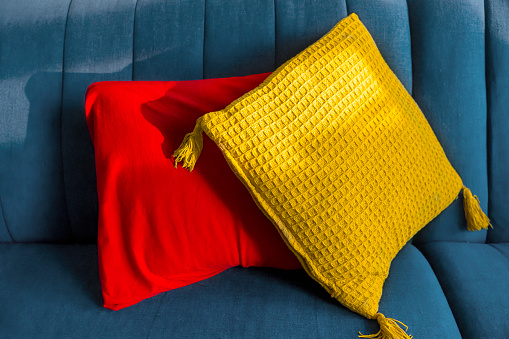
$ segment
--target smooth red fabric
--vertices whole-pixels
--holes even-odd
[[[301,268],[299,262],[283,242],[276,229],[258,208],[245,188],[232,172],[217,146],[204,135],[204,149],[192,174],[180,167],[175,170],[172,154],[187,133],[193,130],[196,119],[205,113],[221,109],[262,82],[269,74],[262,74],[244,77],[174,82],[102,82],[92,84],[87,91],[86,102],[87,123],[94,144],[99,204],[98,243],[100,277],[105,308],[118,310],[165,291],[185,286],[210,277],[233,266],[257,266],[290,269]]]

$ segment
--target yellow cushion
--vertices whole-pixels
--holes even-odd
[[[222,110],[204,115],[197,123],[195,131],[175,154],[178,160],[189,160],[185,165],[191,169],[201,148],[198,141],[201,128],[218,145],[233,170],[249,190],[257,204],[273,222],[288,245],[296,255],[307,272],[344,306],[369,318],[377,319],[386,326],[395,326],[377,312],[384,282],[389,272],[391,261],[412,236],[448,206],[457,196],[463,185],[462,180],[451,165],[422,112],[383,59],[369,33],[356,15],[352,14],[340,22],[325,36],[280,67],[262,84]]]

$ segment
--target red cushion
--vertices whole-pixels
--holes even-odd
[[[258,266],[291,269],[301,268],[299,262],[287,247],[272,224],[257,207],[247,190],[231,171],[217,146],[205,136],[204,147],[208,152],[203,152],[192,174],[180,167],[175,170],[172,154],[183,138],[185,132],[193,129],[196,119],[205,113],[221,109],[262,82],[269,74],[261,74],[245,77],[173,82],[102,82],[92,84],[87,91],[86,102],[87,122],[94,145],[96,165],[99,205],[98,244],[100,277],[105,307],[116,310],[129,306],[162,292],[188,285],[212,276],[234,266]]]

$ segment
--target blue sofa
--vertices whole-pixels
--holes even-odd
[[[119,312],[102,308],[96,246],[98,209],[93,149],[84,118],[84,93],[91,82],[107,80],[183,80],[246,75],[271,71],[327,32],[337,21],[355,11],[372,34],[388,64],[417,101],[432,126],[449,159],[489,215],[494,228],[477,232],[466,232],[461,197],[408,243],[393,261],[380,304],[380,311],[406,323],[413,338],[508,338],[509,332],[509,160],[509,2],[502,0],[479,1],[405,0],[307,0],[248,1],[190,0],[2,0],[0,8],[0,338],[62,337],[77,338],[243,337],[266,338],[356,338],[358,333],[377,333],[378,324],[342,307],[301,270],[287,271],[264,268],[233,268],[205,281],[158,295]]]

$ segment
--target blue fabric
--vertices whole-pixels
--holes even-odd
[[[3,214],[3,209],[1,201],[1,198],[0,201],[0,242],[9,242],[13,239],[12,238],[7,228],[4,215]]]
[[[488,105],[489,151],[489,216],[494,227],[488,231],[488,242],[509,242],[509,210],[506,205],[509,200],[509,175],[507,174],[509,162],[509,146],[507,142],[509,131],[509,47],[509,2],[502,0],[488,0],[486,4],[486,66]]]
[[[413,96],[422,110],[442,145],[449,160],[462,178],[464,183],[480,200],[483,210],[488,214],[487,157],[487,132],[484,36],[484,4],[476,0],[457,2],[437,0],[422,1],[418,0],[408,1],[412,44]],[[487,231],[470,232],[466,230],[462,194],[459,198],[414,238],[415,243],[447,240],[479,242],[485,242]]]
[[[509,324],[507,320],[509,315],[509,243],[493,245],[485,244],[443,242],[423,244],[420,248],[430,263],[438,278],[452,310],[463,338],[479,339],[484,338],[505,338],[509,332]]]
[[[412,94],[412,70],[411,47],[410,31],[407,4],[406,0],[383,0],[374,2],[370,2],[349,0],[347,6],[349,14],[356,13],[367,28],[376,42],[377,46],[385,60],[392,70],[398,77],[408,91]]]
[[[195,1],[139,0],[136,9],[134,44],[134,63],[133,80],[190,80],[203,78],[204,29],[205,11],[205,0]]]
[[[1,2],[0,15],[0,99],[2,103],[0,111],[0,201],[4,220],[0,225],[0,241],[69,241],[71,238],[64,191],[61,146],[61,108],[63,52],[66,18],[69,2],[64,0],[7,0]]]
[[[0,338],[49,337],[131,337],[135,338],[196,337],[255,337],[286,338],[290,337],[355,338],[358,332],[371,333],[378,331],[378,324],[346,309],[333,299],[302,270],[292,271],[255,268],[233,268],[207,280],[179,289],[164,293],[121,311],[112,311],[102,308],[97,270],[96,246],[91,245],[1,244],[0,252]],[[418,250],[408,244],[395,259],[385,285],[380,307],[381,312],[406,322],[415,338],[461,338],[441,288],[429,265]]]
[[[98,206],[93,147],[85,121],[85,91],[92,82],[108,80],[132,80],[133,34],[135,0],[127,1],[95,0],[93,1],[73,1],[69,8],[65,36],[64,67],[62,101],[62,146],[65,192],[74,242],[95,242],[97,235]]]
[[[212,78],[247,75],[273,71],[275,67],[275,32],[274,1],[269,0],[249,1],[237,0],[229,1],[227,6],[220,0],[206,0],[205,17],[204,56],[204,78]]]
[[[275,34],[276,52],[276,67],[278,67],[316,41],[331,29],[340,20],[348,15],[345,1],[343,0],[316,2],[307,1],[280,0],[275,2],[276,24]]]

